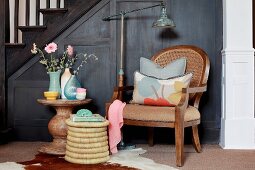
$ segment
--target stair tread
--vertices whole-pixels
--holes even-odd
[[[22,31],[42,31],[46,29],[48,27],[44,25],[41,26],[18,26],[17,28]]]
[[[27,45],[24,43],[5,43],[5,46],[9,48],[23,48]]]
[[[39,9],[39,13],[40,12],[43,14],[54,14],[61,13],[65,13],[69,10],[66,8],[47,8],[43,9]]]

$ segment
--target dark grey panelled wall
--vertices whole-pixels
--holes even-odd
[[[5,119],[6,115],[5,96],[5,50],[4,46],[5,40],[5,13],[4,15],[5,9],[5,1],[1,1],[0,4],[0,16],[4,16],[0,19],[0,56],[0,132],[6,128],[6,124]]]
[[[220,118],[221,108],[221,62],[222,34],[222,4],[221,0],[166,0],[168,15],[176,22],[176,28],[172,29],[155,29],[151,27],[152,22],[157,19],[159,14],[159,8],[148,9],[137,13],[133,13],[127,16],[125,22],[125,63],[126,85],[133,85],[133,72],[139,68],[139,58],[144,57],[149,58],[158,51],[166,47],[181,44],[189,44],[198,46],[206,51],[211,61],[211,69],[209,79],[208,92],[203,96],[201,106],[202,117],[201,134],[202,141],[209,143],[217,143],[219,139]],[[113,87],[116,85],[117,66],[119,53],[119,21],[115,20],[108,22],[102,21],[103,17],[125,10],[135,9],[152,5],[159,3],[159,0],[102,0],[98,5],[81,18],[55,40],[59,47],[59,53],[60,55],[69,44],[74,46],[76,52],[95,53],[99,58],[98,62],[86,64],[82,69],[78,77],[84,87],[88,88],[88,96],[93,99],[93,105],[89,107],[94,111],[104,115],[104,103],[110,99]],[[53,110],[40,105],[36,103],[36,99],[42,97],[42,92],[47,90],[48,82],[48,77],[43,67],[37,62],[38,58],[35,57],[9,79],[8,103],[9,117],[9,124],[14,125],[16,134],[18,139],[29,140],[49,140],[49,135],[47,129],[47,122],[54,114]]]

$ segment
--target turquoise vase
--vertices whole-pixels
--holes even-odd
[[[58,72],[48,72],[50,78],[49,91],[55,91],[59,92],[59,95],[61,95],[60,81],[60,77],[61,71],[56,71]]]
[[[70,100],[76,100],[76,89],[81,87],[81,86],[76,76],[75,75],[71,75],[70,79],[67,82],[64,88],[64,93],[67,99]]]

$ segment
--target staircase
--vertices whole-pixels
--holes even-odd
[[[29,25],[29,21],[31,16],[30,10],[25,10],[25,26],[18,25],[19,9],[20,3],[23,1],[17,0],[4,0],[0,2],[0,27],[2,32],[0,32],[0,78],[1,87],[0,88],[0,138],[3,139],[2,137],[6,135],[9,131],[6,127],[7,127],[7,96],[6,98],[7,90],[7,86],[8,78],[16,72],[26,63],[31,59],[32,55],[30,51],[33,43],[36,43],[39,48],[43,48],[46,44],[52,41],[62,33],[100,2],[102,0],[64,0],[64,8],[60,8],[60,0],[55,0],[56,4],[56,8],[50,8],[51,0],[46,0],[46,8],[40,9],[40,4],[42,0],[36,0],[36,2],[28,0],[22,2],[26,2],[26,9],[30,9],[31,2],[36,3],[36,16],[32,16],[36,19],[34,26]],[[9,6],[11,1],[15,3],[14,16],[14,42],[10,42],[10,33],[12,28],[10,28],[10,13]],[[18,30],[20,30],[22,34],[22,40],[18,40]],[[43,24],[40,25],[40,14],[44,15],[43,16]],[[61,1],[63,4],[63,0]]]
[[[6,51],[6,66],[7,66],[6,70],[6,74],[7,78],[11,75],[16,71],[30,59],[32,55],[30,50],[34,41],[38,47],[42,48],[46,44],[50,42],[57,37],[69,27],[82,16],[86,13],[97,4],[101,0],[65,0],[64,4],[64,8],[60,8],[60,1],[57,1],[57,8],[50,8],[40,9],[38,8],[36,13],[43,13],[43,25],[39,25],[39,16],[36,17],[36,21],[37,25],[35,26],[29,26],[27,21],[25,26],[16,26],[15,29],[15,38],[16,42],[12,43],[5,43]],[[22,43],[17,43],[17,32],[18,28],[22,33]],[[26,14],[26,20],[29,20],[29,14]],[[49,0],[47,0],[47,5],[49,8]],[[16,18],[14,23],[18,22]],[[19,1],[15,0],[16,4]],[[14,15],[17,16],[17,14]]]

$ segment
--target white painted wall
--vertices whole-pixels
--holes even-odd
[[[252,25],[252,0],[223,0],[223,48],[222,55],[223,59],[222,68],[222,109],[220,145],[226,149],[255,149],[255,129],[254,106],[254,51],[252,41],[253,34]]]
[[[10,15],[10,43],[13,43],[14,41],[14,16],[15,4],[15,0],[9,0],[10,8],[9,7]],[[25,18],[26,4],[26,0],[19,0],[19,26],[24,26],[25,24]],[[30,20],[29,22],[31,26],[37,25],[36,24],[36,1],[34,0],[30,0]],[[46,8],[46,0],[40,0],[40,8]],[[50,3],[50,8],[56,8],[56,0],[51,0]],[[19,31],[18,36],[19,43],[22,43],[22,33],[23,32]],[[40,25],[43,25],[43,16],[44,15],[40,14]],[[61,2],[60,7],[63,8],[64,8],[64,0],[59,1]]]

